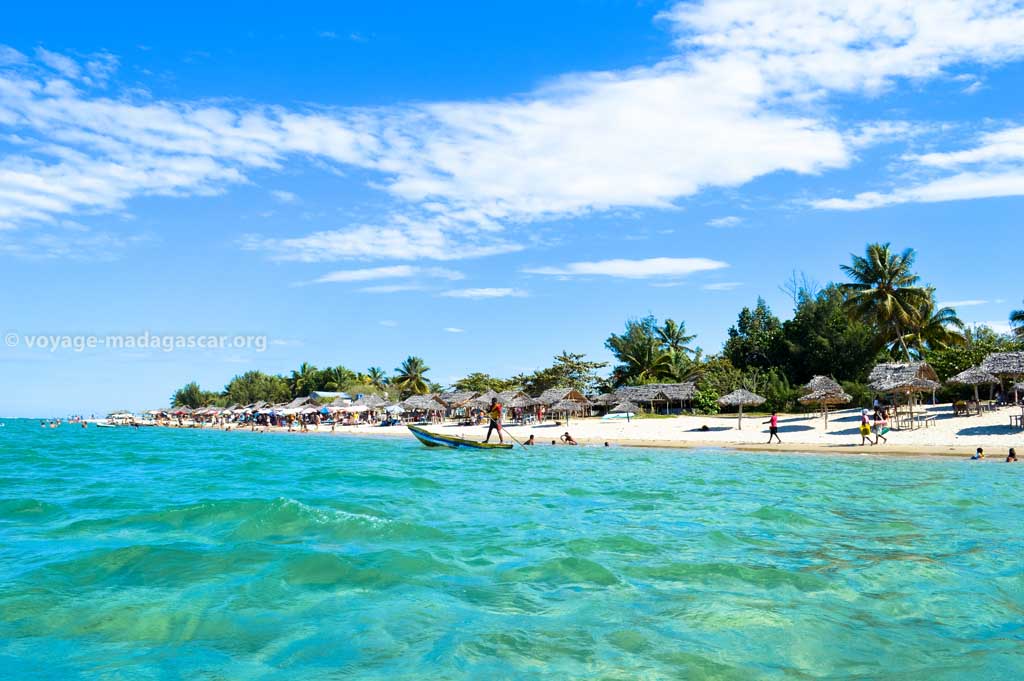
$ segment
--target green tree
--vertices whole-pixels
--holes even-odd
[[[1015,334],[1019,337],[1024,337],[1024,309],[1010,311],[1009,321],[1014,330]]]
[[[339,366],[331,367],[319,372],[319,376],[315,379],[316,387],[313,389],[320,389],[333,392],[343,392],[351,384],[358,381],[358,375],[340,364]]]
[[[837,380],[863,381],[879,356],[872,327],[848,315],[845,310],[845,294],[840,286],[833,284],[814,294],[799,295],[794,317],[783,324],[784,356],[783,365],[789,381],[795,385],[805,384],[813,375],[835,376]]]
[[[612,378],[616,386],[651,383],[670,378],[673,367],[672,356],[665,350],[659,332],[657,321],[652,315],[641,319],[627,321],[624,334],[611,334],[605,344],[619,362],[613,369]]]
[[[289,386],[291,391],[292,397],[302,397],[319,388],[321,379],[321,372],[314,366],[304,361],[297,370],[293,370],[289,379]]]
[[[514,381],[510,379],[500,379],[481,372],[474,372],[455,382],[453,386],[456,390],[478,392],[482,393],[491,390],[500,392],[515,387]]]
[[[728,338],[723,349],[723,354],[728,357],[734,366],[741,369],[754,368],[765,369],[778,364],[782,356],[783,342],[782,323],[772,312],[764,300],[760,296],[754,309],[744,307],[739,314],[736,324],[728,329]]]
[[[179,389],[172,395],[171,402],[171,406],[195,408],[208,406],[214,403],[219,396],[216,392],[203,391],[196,382],[191,382]]]
[[[944,381],[969,368],[977,366],[990,354],[1000,352],[1008,352],[1024,349],[1024,343],[1010,335],[997,333],[987,326],[981,325],[966,329],[963,344],[927,349],[923,357],[935,370],[940,379]]]
[[[881,244],[876,243],[867,245],[864,257],[852,255],[851,265],[844,265],[840,268],[853,281],[843,284],[843,289],[848,295],[846,302],[847,310],[850,315],[874,327],[877,332],[876,347],[884,347],[892,343],[897,343],[904,359],[910,359],[910,352],[905,340],[906,329],[912,324],[914,315],[928,298],[927,290],[918,285],[921,278],[912,271],[916,257],[915,252],[908,248],[898,254],[892,252],[889,243]]]
[[[395,370],[395,374],[391,381],[401,392],[403,398],[413,394],[425,394],[430,392],[430,385],[426,375],[429,370],[423,359],[415,356],[410,356]]]
[[[555,357],[551,367],[539,370],[528,376],[513,377],[512,383],[521,383],[522,389],[531,394],[538,394],[550,388],[569,387],[585,393],[595,391],[602,381],[597,371],[607,366],[607,362],[594,362],[586,360],[586,355],[582,353],[571,353],[564,351]]]
[[[661,343],[664,350],[674,355],[692,355],[694,350],[686,345],[696,338],[696,335],[687,335],[685,322],[676,322],[670,318],[665,320],[664,324],[656,329],[657,336]]]
[[[388,378],[384,370],[379,367],[370,367],[367,371],[367,376],[371,385],[382,392],[386,387],[388,382]]]
[[[289,383],[284,377],[276,375],[269,375],[259,371],[250,371],[233,378],[225,387],[223,394],[227,404],[247,405],[262,401],[274,404],[288,401],[292,395]]]
[[[963,331],[965,327],[953,308],[947,307],[938,308],[933,289],[928,288],[928,297],[909,318],[907,330],[903,338],[904,343],[918,358],[923,357],[927,350],[962,345],[966,341]]]

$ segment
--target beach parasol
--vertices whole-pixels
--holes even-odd
[[[517,395],[508,401],[505,405],[506,407],[519,408],[524,408],[536,405],[537,403],[534,399],[526,395]]]
[[[992,353],[983,360],[981,368],[1001,378],[1019,379],[1024,376],[1024,351],[1017,351],[1013,352]],[[1015,401],[1019,400],[1018,392],[1024,389],[1024,384],[1018,383],[1013,386],[1015,393]]]
[[[609,410],[609,413],[622,413],[626,414],[628,423],[630,420],[630,416],[640,412],[640,408],[635,404],[627,400],[619,403]]]
[[[570,414],[579,413],[584,410],[584,406],[581,404],[572,400],[563,399],[553,404],[549,407],[549,410],[554,413],[565,413],[567,422],[568,424]]]
[[[817,404],[823,409],[826,429],[828,424],[828,406],[836,404],[846,404],[853,400],[851,396],[843,391],[842,387],[835,380],[822,376],[816,376],[805,386],[806,394],[797,400],[803,404]]]
[[[370,394],[372,395],[366,395],[354,402],[355,405],[363,405],[371,409],[376,409],[384,406],[388,403],[385,399],[379,396]]]
[[[980,412],[980,403],[978,390],[978,386],[984,384],[988,385],[999,384],[999,378],[986,371],[979,366],[970,368],[949,379],[949,383],[955,383],[963,385],[972,385],[974,389],[974,398]]]
[[[719,406],[738,407],[738,429],[742,430],[743,406],[761,406],[767,399],[744,389],[738,389],[718,399]]]
[[[368,411],[371,408],[366,405],[355,404],[340,408],[340,411],[344,413],[360,413]]]

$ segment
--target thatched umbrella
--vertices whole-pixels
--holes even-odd
[[[738,407],[738,429],[742,431],[743,407],[747,405],[754,406],[761,406],[767,399],[744,389],[738,389],[718,399],[718,404],[721,406],[733,407],[732,406]]]
[[[801,397],[798,401],[803,404],[817,404],[823,409],[825,420],[825,426],[827,429],[828,421],[828,405],[848,404],[853,399],[850,395],[846,393],[839,387],[838,391],[825,388],[808,393]]]
[[[371,395],[366,395],[354,402],[353,405],[360,405],[365,406],[372,410],[382,407],[388,404],[387,400],[377,395],[369,394]]]
[[[987,356],[980,365],[982,369],[1001,378],[1017,379],[1024,376],[1024,350],[1015,352],[993,353]],[[1023,389],[1019,383],[1013,386],[1015,394],[1015,402],[1019,399],[1018,392]]]
[[[975,402],[978,406],[980,413],[980,402],[978,390],[978,386],[983,384],[992,385],[1000,383],[999,378],[986,371],[979,366],[968,369],[949,379],[949,382],[964,385],[972,385],[974,389]]]
[[[505,407],[520,408],[535,406],[537,403],[534,399],[524,394],[520,394],[512,398],[504,405]]]
[[[491,400],[499,397],[499,394],[493,390],[488,390],[488,391],[471,400],[467,403],[471,408],[480,409],[486,409],[491,405]]]
[[[626,414],[627,422],[630,422],[630,414],[635,414],[641,411],[637,405],[627,400],[619,403],[609,410],[609,413],[622,413]]]
[[[585,409],[584,405],[572,400],[565,399],[554,403],[549,408],[551,412],[558,413],[565,413],[567,422],[568,424],[570,414],[579,413]]]

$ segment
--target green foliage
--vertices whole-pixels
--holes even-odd
[[[717,393],[719,397],[742,387],[743,372],[733,366],[729,359],[721,356],[711,356],[700,365],[700,375],[696,382],[696,387],[701,390]]]
[[[186,406],[190,408],[195,408],[209,406],[215,403],[219,396],[216,392],[203,391],[196,382],[190,382],[178,390],[172,395],[171,402],[171,406],[176,407],[181,407]]]
[[[799,387],[792,387],[784,372],[780,368],[774,367],[758,376],[756,389],[750,387],[746,388],[766,398],[766,402],[761,408],[767,411],[794,411],[798,405],[797,401],[801,393]]]
[[[569,353],[564,351],[559,355],[555,356],[553,366],[539,370],[530,375],[513,377],[510,382],[516,387],[520,387],[530,394],[538,394],[550,388],[570,387],[585,393],[592,392],[598,388],[601,380],[596,371],[606,367],[608,363],[587,361],[584,353]]]
[[[866,247],[864,256],[852,256],[851,264],[841,266],[842,271],[851,279],[850,283],[843,284],[843,290],[847,293],[846,308],[850,316],[866,323],[876,330],[876,347],[898,346],[903,359],[910,359],[910,351],[904,335],[913,324],[915,316],[929,298],[928,291],[918,285],[920,277],[912,271],[917,256],[911,248],[897,254],[892,252],[888,243],[882,244],[874,243]]]
[[[250,371],[231,379],[222,393],[227,404],[247,405],[260,401],[265,401],[273,404],[289,401],[292,396],[291,388],[288,382],[284,377],[276,375],[269,375],[259,371]]]
[[[781,321],[775,316],[762,298],[758,298],[755,309],[744,307],[738,316],[737,323],[728,330],[728,337],[722,354],[730,360],[734,366],[740,369],[757,368],[763,369],[778,365],[781,359],[784,347]]]
[[[470,374],[454,383],[452,388],[462,391],[485,392],[492,390],[499,392],[512,389],[518,386],[515,379],[502,379],[491,376],[485,373],[476,372]]]
[[[429,369],[421,358],[414,356],[409,356],[396,370],[391,382],[399,389],[402,398],[415,394],[426,394],[430,392],[431,387],[426,375]]]
[[[677,322],[668,318],[661,327],[654,316],[648,316],[641,319],[627,321],[624,333],[610,335],[605,344],[619,362],[613,369],[611,381],[614,386],[647,384],[661,382],[680,382],[691,379],[697,367],[700,351],[686,345],[696,337],[686,334],[685,322]]]
[[[783,329],[786,356],[783,366],[792,385],[803,385],[815,375],[833,375],[838,380],[864,381],[872,366],[881,358],[876,347],[875,332],[868,324],[850,317],[845,310],[845,295],[839,286],[832,284],[814,295],[805,292],[801,295],[793,318],[785,322]]]
[[[875,394],[865,383],[850,381],[842,381],[841,384],[845,392],[849,394],[852,399],[848,406],[855,407],[867,408],[872,405]]]
[[[699,414],[708,415],[718,414],[720,409],[717,401],[721,396],[718,392],[712,389],[697,389],[694,394],[693,403],[694,410]]]
[[[1017,339],[1010,335],[999,334],[985,325],[966,330],[964,344],[938,348],[926,351],[923,357],[936,371],[940,379],[944,381],[969,368],[979,365],[988,354],[999,352],[1008,352],[1024,349],[1024,339]]]

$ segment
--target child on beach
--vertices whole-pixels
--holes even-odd
[[[861,446],[868,444],[874,445],[876,443],[870,440],[871,428],[867,409],[862,409],[859,430],[862,439]]]
[[[874,444],[878,444],[880,439],[881,440],[887,443],[885,435],[888,431],[887,422],[884,414],[880,408],[875,410],[873,429],[876,437]]]
[[[781,440],[778,435],[778,419],[777,412],[773,410],[769,421],[762,423],[770,425],[769,433],[770,432],[768,443],[766,444],[771,444],[773,436],[777,440],[778,444],[781,444]]]

